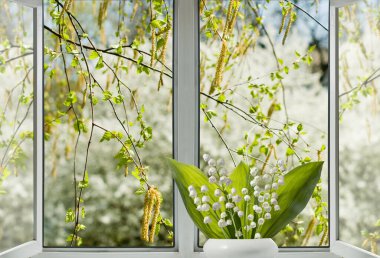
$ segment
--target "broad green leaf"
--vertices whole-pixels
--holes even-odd
[[[172,170],[172,174],[180,192],[182,199],[189,214],[193,221],[200,230],[204,233],[206,237],[220,239],[225,238],[221,229],[218,227],[216,219],[217,219],[214,212],[210,210],[210,215],[209,215],[212,219],[212,223],[206,225],[203,221],[204,217],[201,212],[197,211],[193,199],[189,195],[188,187],[192,184],[197,191],[197,193],[200,193],[200,187],[205,184],[209,189],[211,202],[217,201],[214,196],[214,192],[216,188],[216,184],[210,184],[206,176],[199,169],[194,166],[189,165],[178,162],[174,160],[170,159],[169,163]]]
[[[301,212],[307,205],[320,178],[323,165],[323,162],[312,162],[297,167],[285,175],[285,184],[278,189],[278,203],[281,209],[279,211],[272,213],[272,219],[263,225],[261,232],[262,237],[269,238],[273,237]]]
[[[231,188],[235,188],[237,190],[237,194],[244,198],[244,196],[241,191],[244,188],[250,189],[251,188],[249,184],[250,182],[250,178],[249,167],[243,162],[242,162],[234,169],[235,170],[231,173],[230,178],[232,181]],[[242,198],[242,201],[237,204],[238,208],[246,214],[252,213],[253,201],[253,200],[247,206],[247,202],[245,202]],[[240,220],[238,216],[237,215],[234,220],[236,221],[240,221],[240,226],[238,223],[237,227],[239,227],[243,224],[247,224],[242,220],[246,220],[246,216],[243,216]],[[232,225],[232,227],[228,229],[230,230],[230,234],[234,235],[234,229]],[[252,196],[252,192],[250,192],[249,195]]]

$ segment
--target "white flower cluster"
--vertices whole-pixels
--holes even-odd
[[[216,186],[215,190],[212,193],[205,184],[198,189],[191,185],[188,187],[189,195],[193,199],[198,211],[202,213],[205,224],[210,224],[217,218],[216,224],[223,230],[227,227],[233,227],[236,238],[249,238],[254,231],[254,238],[261,238],[260,231],[265,222],[271,219],[273,213],[280,210],[277,198],[278,198],[277,191],[279,187],[284,184],[285,166],[283,161],[279,160],[276,165],[267,171],[261,170],[255,167],[250,169],[250,187],[246,188],[238,189],[231,187],[232,181],[229,177],[227,171],[224,167],[224,160],[218,160],[216,161],[207,154],[203,154],[203,159],[208,165],[207,175],[210,183]],[[238,207],[246,207],[244,211]],[[239,223],[236,222],[240,219]]]

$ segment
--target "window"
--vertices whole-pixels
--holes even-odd
[[[44,101],[45,123],[45,169],[44,246],[49,247],[138,247],[149,246],[173,247],[173,186],[170,173],[165,167],[165,158],[172,157],[172,0],[148,2],[132,1],[46,1],[44,9],[45,53],[45,97]],[[150,226],[146,241],[142,241],[141,230],[145,196],[148,188],[156,188],[157,194],[163,199],[155,225]]]
[[[328,161],[327,151],[328,141],[328,17],[329,1],[320,1],[318,5],[313,1],[305,1],[296,6],[285,2],[241,1],[240,6],[233,6],[232,15],[228,16],[228,11],[233,1],[201,1],[200,52],[201,135],[200,137],[201,157],[205,152],[216,158],[223,158],[229,170],[241,160],[245,160],[251,166],[262,170],[282,159],[289,169],[309,160]],[[289,247],[300,246],[307,247],[328,246],[328,166],[326,162],[323,169],[322,178],[307,208],[274,239],[280,247]],[[201,159],[201,167],[208,167]],[[230,24],[230,28],[226,30],[224,24]]]
[[[188,215],[165,164],[165,158],[170,157],[208,169],[201,156],[206,153],[225,160],[230,169],[242,159],[262,169],[263,163],[283,161],[290,167],[312,160],[325,160],[323,175],[306,210],[274,238],[281,250],[277,257],[330,257],[361,258],[376,257],[378,211],[376,195],[376,161],[368,156],[376,151],[376,121],[368,108],[375,103],[378,72],[376,42],[379,2],[375,0],[368,1],[314,0],[303,1],[209,0],[92,0],[75,1],[71,0],[0,0],[2,5],[0,23],[0,75],[2,98],[16,83],[26,75],[25,66],[30,69],[29,81],[21,85],[22,90],[10,99],[21,106],[10,106],[1,118],[1,151],[6,151],[8,145],[23,154],[8,160],[24,157],[25,166],[14,175],[14,166],[10,166],[12,174],[2,181],[0,190],[7,190],[0,209],[0,229],[10,227],[5,235],[0,232],[0,258],[134,257],[173,258],[198,256],[205,239],[198,232]],[[14,131],[14,117],[17,112],[27,114],[26,121],[16,120],[24,134],[17,134],[22,143],[8,140]],[[144,205],[148,199],[153,200],[153,211],[144,213]],[[27,190],[25,199],[12,192],[22,193],[23,188]],[[351,126],[353,119],[357,125],[357,133]],[[13,220],[13,224],[5,224],[2,219]],[[365,177],[357,172],[368,169]],[[339,123],[340,112],[344,109],[344,115]],[[360,188],[360,195],[351,195]],[[28,112],[28,102],[33,112]],[[354,149],[350,143],[355,139]]]
[[[340,199],[339,206],[340,215],[339,232],[339,239],[358,247],[369,251],[375,254],[379,254],[378,250],[380,237],[380,222],[379,218],[380,208],[377,199],[379,195],[379,185],[377,163],[377,148],[378,138],[377,134],[378,128],[377,120],[378,112],[377,108],[379,77],[379,62],[380,52],[378,48],[379,38],[379,1],[374,0],[366,2],[358,2],[339,8],[339,143],[339,195]]]

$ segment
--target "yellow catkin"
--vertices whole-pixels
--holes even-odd
[[[325,227],[323,234],[321,240],[320,238],[319,246],[322,246],[326,241],[327,243],[328,235],[328,231],[329,233],[328,227]]]
[[[154,193],[155,199],[155,207],[153,215],[153,218],[151,224],[151,229],[150,233],[149,242],[152,243],[154,242],[154,239],[156,228],[157,223],[160,212],[161,202],[161,197],[160,193],[156,190]]]
[[[199,11],[200,15],[202,15],[204,11],[206,4],[206,0],[200,0],[199,7]]]
[[[302,246],[307,246],[310,239],[313,234],[315,225],[316,225],[317,221],[317,220],[313,215],[313,218],[309,223],[308,227],[306,231],[304,239],[302,243]]]
[[[167,31],[164,38],[164,42],[162,50],[160,54],[159,59],[161,62],[162,67],[161,70],[160,76],[158,84],[158,91],[163,85],[163,73],[165,68],[166,60],[166,53],[169,40],[170,31],[171,30]]]
[[[65,12],[70,10],[70,8],[74,0],[66,0],[64,4],[63,9],[61,13],[59,18],[60,20],[61,21]]]
[[[378,254],[378,250],[377,243],[375,239],[372,239],[371,242],[371,252],[375,254]]]
[[[107,16],[107,12],[108,6],[110,2],[110,0],[104,0],[103,3],[101,3],[99,7],[98,20],[98,25],[101,30],[103,27],[103,23]]]
[[[240,6],[240,2],[235,0],[230,0],[224,29],[222,37],[222,44],[217,63],[215,73],[214,79],[213,79],[209,93],[212,94],[220,85],[222,83],[224,70],[225,66],[225,60],[227,53],[228,48],[227,47],[227,41],[229,37],[237,18],[239,6]]]
[[[290,16],[286,29],[282,42],[283,46],[285,43],[287,38],[293,23],[295,22],[295,20],[293,16],[294,16],[293,12],[291,12]]]
[[[130,21],[133,21],[135,16],[137,13],[139,5],[139,0],[135,0],[134,3],[133,9],[130,17]]]
[[[152,194],[153,188],[151,188],[146,192],[144,200],[143,218],[141,224],[141,239],[144,241],[148,242],[149,240],[149,222],[151,217],[151,213],[153,208],[153,198]]]
[[[152,27],[151,34],[151,41],[152,45],[151,46],[151,57],[150,66],[153,66],[154,63],[157,50],[156,47],[156,34],[154,29]]]
[[[286,8],[285,12],[282,17],[281,26],[280,24],[279,34],[281,34],[285,26],[285,21],[290,12],[290,8]]]

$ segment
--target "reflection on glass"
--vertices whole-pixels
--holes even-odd
[[[340,119],[339,134],[339,151],[340,197],[339,212],[340,216],[339,239],[377,254],[380,241],[380,204],[377,198],[380,194],[379,161],[379,133],[380,126],[379,119],[378,94],[380,78],[380,51],[379,47],[380,41],[380,12],[378,0],[362,1],[339,9],[339,113]]]
[[[45,180],[44,245],[50,247],[121,247],[172,246],[173,190],[171,175],[165,167],[165,157],[172,157],[172,26],[172,1],[93,1],[57,1],[45,1]],[[149,211],[149,201],[153,204]]]
[[[33,13],[32,9],[21,6],[11,1],[1,0],[0,5],[0,97],[0,201],[0,252],[29,241],[33,240],[33,47]]]
[[[328,17],[328,1],[300,1],[298,6],[284,1],[242,1],[233,0],[217,1],[206,1],[200,0],[201,23],[200,28],[200,38],[201,142],[201,155],[208,153],[217,159],[223,158],[230,170],[242,159],[252,166],[263,167],[265,163],[275,164],[279,159],[283,160],[290,169],[304,162],[321,160],[325,161],[322,179],[315,190],[312,198],[306,209],[290,224],[285,227],[275,238],[278,245],[283,247],[302,246],[326,246],[330,243],[328,238],[327,175],[328,103]],[[207,165],[201,160],[201,168],[207,170]],[[204,240],[201,235],[200,246]]]

